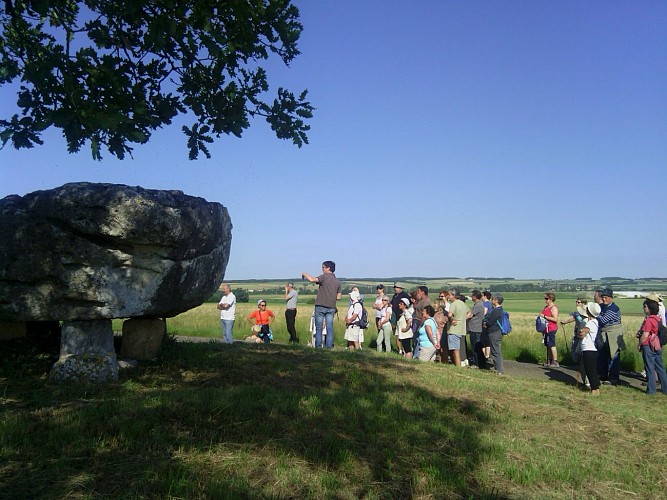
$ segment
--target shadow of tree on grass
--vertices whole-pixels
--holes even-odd
[[[16,425],[3,424],[4,462],[0,475],[7,491],[19,497],[111,496],[209,498],[289,498],[322,497],[332,498],[489,497],[475,472],[488,457],[502,453],[479,435],[479,428],[496,424],[496,417],[472,401],[443,390],[417,363],[363,353],[327,352],[276,346],[191,344],[171,347],[156,364],[140,368],[114,387],[81,389],[53,388],[34,392],[16,412]],[[491,497],[504,498],[502,492],[494,491]]]

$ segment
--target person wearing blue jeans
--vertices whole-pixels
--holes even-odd
[[[220,301],[217,306],[217,309],[221,311],[221,323],[224,342],[228,344],[233,343],[233,329],[235,321],[235,316],[236,298],[228,284],[222,284],[222,296]]]
[[[340,282],[335,275],[335,263],[332,261],[326,261],[322,263],[322,274],[316,278],[306,272],[302,273],[302,278],[318,285],[318,291],[316,296],[314,313],[315,317],[315,348],[322,348],[322,335],[323,323],[326,323],[326,348],[333,348],[334,342],[334,333],[333,318],[336,311],[336,301],[340,299],[342,294]]]
[[[626,348],[623,338],[622,318],[620,309],[613,301],[613,291],[607,288],[600,291],[601,301],[601,313],[598,318],[598,321],[600,326],[598,334],[603,336],[605,340],[605,345],[600,353],[598,353],[598,370],[601,380],[614,385],[619,382],[620,372],[620,352]]]
[[[637,335],[645,366],[647,381],[646,395],[656,395],[656,372],[660,381],[662,393],[667,395],[667,374],[664,367],[662,357],[662,350],[658,335],[658,327],[661,320],[658,315],[659,309],[658,302],[646,298],[643,306],[646,317]]]
[[[323,324],[325,324],[327,333],[325,340],[325,348],[332,348],[334,337],[333,333],[334,315],[336,311],[336,308],[329,308],[319,305],[315,305],[315,326],[316,330],[315,337],[315,347],[322,347],[322,336]]]

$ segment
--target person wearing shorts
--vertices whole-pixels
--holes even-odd
[[[559,313],[558,308],[555,304],[556,298],[555,294],[551,292],[544,293],[544,298],[546,304],[541,313],[541,316],[547,320],[547,330],[544,334],[544,341],[547,351],[547,361],[544,366],[551,367],[559,367],[556,345],[556,334],[558,327],[558,321]]]
[[[450,327],[448,331],[448,343],[450,356],[455,366],[461,366],[461,358],[460,351],[462,342],[461,339],[466,335],[466,320],[468,313],[468,309],[464,302],[459,299],[459,290],[456,288],[450,288],[447,292],[447,299],[450,303],[449,315],[450,319]]]

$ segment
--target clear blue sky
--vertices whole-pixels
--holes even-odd
[[[136,148],[133,159],[93,161],[88,148],[69,156],[57,130],[45,136],[46,146],[16,152],[8,147],[0,151],[0,196],[26,193],[77,181],[120,183],[158,189],[176,189],[228,206],[235,229],[226,279],[298,278],[301,272],[319,273],[322,260],[335,260],[340,277],[439,276],[510,276],[518,278],[632,277],[667,276],[667,166],[667,3],[663,1],[430,1],[298,0],[304,30],[299,46],[302,54],[286,69],[277,60],[268,65],[270,82],[298,92],[306,87],[316,110],[308,145],[301,149],[275,138],[266,123],[258,119],[241,139],[225,137],[211,146],[212,160],[189,161],[179,123],[154,135],[149,144]],[[0,87],[0,112],[6,116],[13,111],[13,88]]]

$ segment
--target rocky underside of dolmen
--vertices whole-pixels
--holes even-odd
[[[176,191],[153,190],[114,184],[72,183],[50,190],[33,192],[23,197],[12,195],[0,201],[0,322],[63,321],[60,359],[50,372],[53,381],[84,381],[101,382],[118,379],[118,372],[110,321],[115,318],[135,318],[128,329],[135,340],[150,332],[164,333],[162,318],[171,317],[201,304],[216,290],[223,279],[230,252],[232,224],[226,208],[222,205]]]

